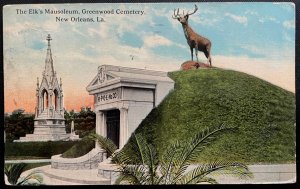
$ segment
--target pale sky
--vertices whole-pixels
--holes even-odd
[[[157,3],[129,4],[69,4],[19,5],[5,6],[3,11],[4,75],[5,112],[10,112],[17,108],[24,108],[28,112],[34,112],[35,101],[36,77],[42,78],[47,46],[46,35],[51,34],[52,39],[51,43],[54,65],[58,77],[62,78],[64,93],[65,109],[78,109],[82,106],[93,106],[93,97],[88,94],[85,88],[97,73],[97,66],[104,64],[167,71],[178,70],[183,62],[190,59],[190,52],[184,36],[181,24],[171,17],[175,8],[186,11],[193,11],[195,3]],[[295,92],[295,7],[293,3],[197,3],[198,11],[189,18],[189,24],[196,32],[212,40],[212,56],[213,66],[245,72],[258,77],[290,91]],[[44,14],[17,14],[16,9],[26,10],[30,9],[73,10],[78,10],[81,14],[62,14],[58,15]],[[56,17],[62,17],[70,19],[72,17],[92,18],[96,19],[97,16],[103,18],[106,22],[56,22]],[[146,14],[140,15],[126,15],[116,14],[117,9],[122,10],[142,10]],[[83,14],[82,9],[91,10],[114,10],[114,14]],[[199,55],[200,61],[206,61],[205,56],[200,51]]]

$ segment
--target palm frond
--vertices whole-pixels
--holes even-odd
[[[122,150],[118,151],[116,151],[116,152],[111,155],[113,156],[111,156],[114,162],[115,163],[121,166],[128,164],[132,164],[132,162],[133,162],[131,157],[130,154],[127,153]]]
[[[218,183],[215,179],[208,177],[203,177],[202,179],[197,181],[198,182],[194,182],[196,183],[194,184],[203,183],[218,184]]]
[[[178,141],[177,140],[174,144],[170,145],[162,156],[161,164],[160,169],[161,174],[162,174],[160,179],[159,182],[160,183],[164,184],[168,184],[170,180],[172,180],[174,164],[174,159],[178,158],[178,152],[181,147],[181,143]]]
[[[112,154],[112,158],[115,159],[115,163],[120,166],[118,168],[120,174],[116,181],[116,184],[124,183],[131,184],[195,184],[203,182],[206,183],[217,184],[216,180],[210,177],[210,175],[219,174],[228,174],[242,178],[252,178],[252,174],[246,165],[237,162],[215,161],[208,164],[200,165],[192,170],[187,172],[187,169],[191,163],[196,162],[201,151],[208,146],[211,142],[215,140],[217,136],[225,131],[232,130],[236,128],[225,127],[224,124],[210,129],[206,129],[196,135],[192,138],[184,142],[178,141],[168,147],[164,154],[162,154],[162,158],[160,162],[159,160],[157,152],[153,145],[147,143],[147,141],[139,134],[133,134],[132,147],[132,151],[129,151],[123,150],[117,151],[117,147],[109,139],[96,135],[95,138],[105,150]],[[135,152],[134,156],[139,158],[133,159],[131,152]]]
[[[142,184],[137,177],[134,176],[129,174],[121,173],[117,179],[116,178],[115,184],[117,185],[121,184],[125,182],[126,185],[127,183],[130,184],[140,185]]]
[[[229,175],[237,177],[240,179],[249,179],[253,178],[253,174],[250,171],[247,165],[238,162],[226,161],[218,160],[220,161],[214,161],[211,166],[213,169],[217,169],[217,170],[210,173],[216,175],[220,174],[225,175]]]
[[[146,158],[149,157],[146,154],[148,150],[147,147],[148,144],[147,143],[145,139],[144,140],[140,134],[137,134],[133,133],[134,138],[133,136],[134,141],[133,143],[133,147],[136,152],[138,152],[137,154],[139,158],[138,162],[139,161],[143,163],[141,164],[145,164],[147,160]]]
[[[13,185],[17,184],[18,180],[20,177],[20,176],[24,170],[24,168],[25,168],[27,164],[23,163],[16,163],[18,164],[13,164],[5,165],[5,173],[7,177],[9,183]]]
[[[186,142],[183,144],[185,144],[179,156],[180,157],[182,157],[174,160],[176,170],[175,172],[174,181],[172,182],[176,182],[176,180],[180,179],[181,175],[185,172],[189,164],[197,160],[197,158],[202,150],[210,143],[214,140],[216,135],[219,134],[224,133],[222,132],[227,131],[235,129],[236,128],[226,127],[222,124],[222,125],[212,128],[212,129],[208,128],[197,134],[192,138]]]
[[[88,136],[90,137],[88,138],[90,138],[97,141],[98,143],[101,147],[102,148],[110,155],[114,153],[118,148],[117,147],[112,140],[109,139],[97,134],[92,134]]]
[[[151,183],[154,184],[156,182],[157,174],[158,160],[158,155],[155,149],[152,145],[147,145],[148,150],[146,154],[148,157],[146,163],[146,164],[148,167],[148,171],[150,178]]]
[[[37,170],[38,171],[34,171],[29,174],[25,177],[23,178],[21,177],[17,183],[17,185],[39,185],[43,183],[43,176],[40,174],[41,172]]]
[[[27,165],[28,164],[22,163],[19,163],[15,164],[5,165],[5,169],[4,170],[10,184],[15,185],[38,185],[42,183],[43,182],[43,178],[42,175],[38,174],[41,173],[37,170],[30,173],[24,177],[20,177],[24,170]]]
[[[238,177],[243,179],[248,178],[252,178],[253,176],[251,172],[249,170],[247,166],[241,163],[234,162],[216,161],[211,163],[203,165],[200,165],[194,169],[185,174],[179,179],[175,182],[177,183],[184,184],[194,184],[196,183],[203,182],[203,179],[208,175],[210,175],[214,173],[217,174],[229,174],[233,176],[238,176]]]
[[[124,151],[122,150],[115,153],[113,157],[118,160],[119,166],[120,164],[119,171],[123,173],[119,178],[117,184],[124,180],[128,182],[140,183],[145,184],[153,184],[157,182],[158,178],[157,173],[157,169],[159,162],[158,155],[156,149],[152,145],[147,143],[145,139],[139,134],[133,134],[133,141],[132,146],[134,150],[136,156],[138,156],[138,160],[137,162],[130,160],[131,154],[128,154],[128,151]],[[139,178],[139,182],[135,181]]]
[[[144,166],[140,165],[127,165],[122,167],[121,173],[117,180],[116,179],[116,184],[119,184],[125,181],[126,181],[132,184],[145,184],[145,182],[147,179],[146,170]]]
[[[145,139],[139,134],[133,134],[134,138],[134,142],[133,146],[139,157],[139,159],[143,166],[146,166],[149,178],[148,180],[150,183],[154,183],[156,181],[155,179],[157,176],[157,169],[159,162],[159,160],[157,152],[153,145],[147,143]]]

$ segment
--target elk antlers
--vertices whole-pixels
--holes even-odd
[[[171,18],[176,19],[180,17],[179,13],[179,9],[178,7],[177,12],[176,14],[176,9],[174,9],[174,15],[171,16],[173,17]]]
[[[191,15],[195,13],[198,9],[198,7],[196,5],[195,3],[195,8],[193,12],[189,14],[188,12],[187,15]]]
[[[173,20],[174,19],[178,19],[180,17],[179,13],[179,9],[178,7],[177,12],[176,14],[176,9],[174,9],[174,15],[172,15]],[[195,8],[193,12],[191,13],[184,14],[184,10],[183,12],[183,16],[191,15],[195,13],[198,9],[198,8],[195,3]]]

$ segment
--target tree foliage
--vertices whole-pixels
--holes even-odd
[[[21,137],[26,135],[27,134],[33,133],[34,127],[34,115],[32,114],[24,114],[23,111],[15,111],[10,115],[5,115],[4,121],[4,127],[6,135],[6,141],[10,142],[11,141],[19,139]]]
[[[82,107],[80,111],[81,112],[76,112],[73,110],[69,112],[65,111],[65,118],[66,130],[68,133],[71,132],[71,125],[72,119],[74,122],[74,127],[76,134],[78,134],[80,138],[84,138],[83,137],[88,135],[93,129],[95,129],[96,120],[96,116],[94,112],[88,107]]]

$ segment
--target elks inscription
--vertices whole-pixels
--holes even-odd
[[[95,96],[97,96],[97,101],[95,102],[100,103],[107,103],[112,102],[118,99],[121,99],[121,89],[119,88],[120,89],[116,89],[108,91],[101,93],[99,93]]]

